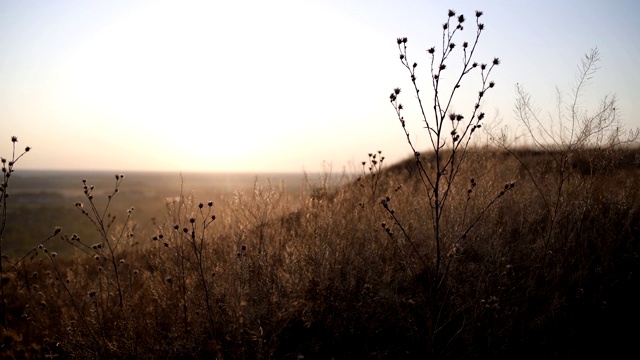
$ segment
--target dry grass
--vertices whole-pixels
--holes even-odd
[[[277,186],[268,186],[237,196],[230,206],[210,207],[187,198],[169,206],[166,220],[153,229],[138,230],[135,236],[145,238],[137,245],[125,236],[112,254],[103,247],[63,257],[44,249],[14,266],[7,260],[3,280],[6,303],[3,356],[14,357],[57,355],[76,358],[192,357],[245,358],[363,358],[421,358],[427,356],[457,358],[529,354],[533,357],[571,357],[603,350],[603,354],[628,348],[632,333],[624,333],[624,324],[639,320],[637,307],[639,214],[638,151],[617,151],[606,161],[614,166],[586,176],[576,164],[576,188],[560,202],[555,222],[550,224],[548,210],[532,180],[513,155],[495,150],[470,150],[462,177],[476,179],[471,201],[467,197],[468,184],[460,185],[444,223],[447,236],[457,236],[507,182],[516,181],[515,190],[500,198],[469,233],[447,253],[448,281],[436,292],[432,276],[434,253],[428,216],[423,210],[419,180],[412,174],[413,159],[376,172],[375,193],[390,195],[392,207],[417,248],[416,252],[372,193],[372,174],[348,181],[321,197],[310,187],[294,199]],[[554,175],[546,164],[550,155],[518,151],[540,183]],[[122,226],[115,222],[105,234],[114,245]],[[392,236],[380,225],[386,221]]]

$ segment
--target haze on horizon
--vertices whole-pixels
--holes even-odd
[[[368,152],[381,150],[390,162],[405,158],[410,152],[387,96],[395,86],[405,89],[403,102],[408,109],[415,106],[408,76],[398,59],[396,37],[407,36],[410,56],[421,66],[424,92],[429,88],[426,49],[441,44],[441,26],[450,8],[469,19],[460,41],[469,40],[475,33],[474,10],[483,10],[485,27],[476,57],[479,62],[490,62],[496,56],[502,61],[491,77],[498,84],[482,103],[489,125],[518,129],[513,117],[516,83],[522,84],[545,114],[554,111],[556,85],[568,95],[579,61],[591,48],[599,48],[602,60],[583,101],[595,105],[605,94],[616,94],[623,122],[630,128],[640,127],[638,95],[640,88],[639,2],[631,1],[493,1],[470,5],[468,1],[297,1],[289,0],[259,1],[64,1],[53,2],[9,1],[0,2],[0,156],[10,156],[12,135],[19,136],[18,150],[30,145],[33,150],[20,161],[19,168],[35,169],[197,171],[230,172],[314,172],[329,164],[336,170],[353,167],[365,160]],[[426,149],[426,137],[418,117],[406,117],[413,138]],[[474,99],[462,97],[455,110],[464,114],[472,107]],[[479,75],[462,85],[475,95]]]

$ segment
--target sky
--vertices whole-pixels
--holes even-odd
[[[580,104],[590,112],[603,96],[616,94],[618,113],[627,128],[640,127],[640,68],[637,63],[640,58],[640,1],[459,1],[377,0],[121,1],[54,1],[4,0],[0,2],[0,156],[11,157],[11,136],[18,136],[19,149],[29,145],[33,150],[18,163],[17,168],[65,170],[263,172],[339,171],[357,169],[370,152],[381,150],[389,163],[406,158],[411,152],[388,97],[393,89],[400,86],[410,136],[419,148],[428,148],[427,135],[419,117],[407,70],[401,66],[395,38],[408,37],[408,57],[418,64],[418,83],[426,95],[430,86],[426,48],[442,46],[442,25],[450,8],[468,18],[457,42],[471,41],[475,33],[475,10],[483,10],[484,29],[475,56],[480,63],[501,59],[490,78],[497,83],[482,103],[487,128],[517,130],[520,126],[514,112],[516,83],[523,85],[543,114],[553,114],[557,87],[567,96],[582,56],[597,46],[601,56],[599,68]],[[478,72],[468,75],[454,104],[456,112],[470,115],[481,80]],[[450,57],[452,75],[462,59],[459,50]]]

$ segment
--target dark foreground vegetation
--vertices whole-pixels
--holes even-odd
[[[20,262],[12,258],[3,260],[2,353],[4,357],[147,358],[290,358],[461,358],[484,357],[574,358],[595,353],[608,356],[632,349],[638,334],[640,291],[640,182],[637,150],[617,150],[596,161],[577,153],[566,169],[572,173],[560,194],[555,186],[561,175],[551,155],[525,150],[509,152],[488,150],[468,150],[466,171],[443,227],[446,234],[460,234],[508,184],[515,183],[443,257],[447,276],[435,277],[432,226],[425,211],[413,159],[345,183],[334,191],[317,184],[300,193],[300,199],[288,198],[282,188],[265,186],[240,195],[224,209],[184,197],[169,206],[168,216],[152,229],[132,230],[133,221],[111,224],[101,209],[93,209],[91,199],[79,206],[95,224],[98,241],[92,243],[61,232]],[[379,201],[386,194],[406,236]],[[77,247],[74,256],[56,255],[62,247]]]
[[[443,26],[442,47],[428,49],[427,81],[431,86],[433,103],[422,102],[416,79],[417,63],[408,61],[407,38],[397,38],[401,64],[408,70],[418,109],[405,120],[400,88],[394,89],[389,98],[413,155],[407,161],[387,167],[381,152],[369,154],[358,177],[345,177],[340,185],[307,182],[295,197],[277,185],[256,185],[252,191],[238,193],[223,205],[183,195],[166,203],[166,216],[145,227],[137,227],[133,207],[114,216],[110,211],[127,187],[123,175],[115,175],[115,186],[105,192],[84,181],[84,200],[75,204],[79,214],[95,229],[92,237],[56,229],[23,257],[2,255],[0,317],[3,339],[0,352],[4,357],[117,358],[320,359],[383,358],[387,359],[548,358],[620,357],[634,352],[640,318],[640,150],[632,146],[639,134],[621,129],[613,98],[606,98],[591,112],[581,109],[580,95],[594,72],[599,53],[595,49],[584,58],[567,104],[558,103],[558,122],[546,127],[522,86],[517,87],[516,113],[531,146],[523,148],[505,134],[491,134],[491,146],[472,147],[471,136],[483,130],[482,101],[496,84],[488,78],[500,59],[478,64],[472,58],[482,31],[481,12],[475,12],[475,37],[456,46],[453,40],[467,25],[465,17],[450,10]],[[476,76],[477,100],[459,113],[453,113],[452,102],[467,76]],[[3,159],[1,236],[7,226],[11,177],[17,159],[15,152],[9,161]],[[408,129],[417,113],[431,150],[419,154]],[[453,54],[464,61],[458,72],[444,63]]]

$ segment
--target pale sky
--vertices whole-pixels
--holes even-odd
[[[621,117],[628,127],[640,127],[640,66],[640,2],[634,1],[359,1],[353,0],[261,1],[4,1],[0,1],[0,156],[10,156],[10,136],[18,135],[20,148],[29,145],[34,149],[21,162],[18,168],[49,169],[279,172],[317,171],[329,163],[336,172],[365,160],[369,152],[382,150],[390,162],[406,158],[410,151],[388,97],[394,87],[401,87],[412,137],[426,149],[427,137],[418,118],[411,116],[414,103],[407,72],[399,62],[396,38],[407,36],[410,61],[418,61],[423,90],[429,89],[427,48],[441,45],[441,26],[450,7],[468,18],[458,44],[475,36],[474,10],[482,10],[485,27],[477,53],[477,62],[490,62],[496,56],[502,61],[492,78],[497,84],[483,102],[488,124],[500,118],[500,126],[518,128],[513,115],[516,83],[521,83],[544,112],[553,112],[556,85],[568,93],[581,57],[597,46],[603,59],[584,101],[586,107],[608,94],[617,94]],[[455,112],[470,113],[475,100],[463,97],[456,104]],[[462,85],[475,95],[479,81],[479,73]],[[461,62],[461,52],[453,52],[452,65]]]

